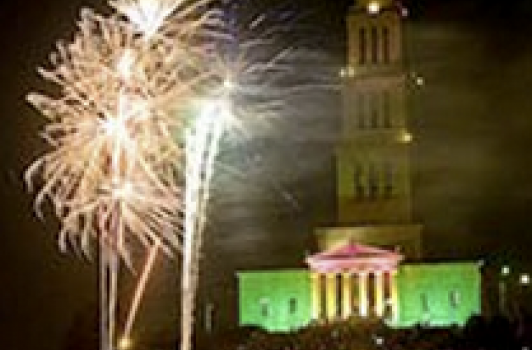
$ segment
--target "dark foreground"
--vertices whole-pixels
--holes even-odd
[[[474,315],[463,328],[431,328],[419,326],[407,329],[391,329],[379,321],[373,320],[349,320],[335,323],[323,324],[318,324],[287,334],[272,334],[256,328],[243,328],[230,333],[214,336],[208,341],[198,344],[197,348],[203,350],[375,350],[379,349],[392,350],[492,350],[532,349],[532,317],[528,316],[513,320],[500,316],[489,318]]]

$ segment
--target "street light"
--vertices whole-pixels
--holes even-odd
[[[506,313],[507,303],[507,288],[508,290],[507,283],[507,278],[509,275],[511,271],[510,266],[506,265],[503,265],[500,271],[499,286],[499,310],[501,314],[505,314]]]
[[[530,275],[526,273],[525,274],[521,274],[520,277],[519,281],[521,285],[526,286],[528,286],[530,283]]]
[[[506,265],[501,268],[501,275],[503,276],[507,276],[510,274],[510,270],[511,271],[509,266],[507,265]]]

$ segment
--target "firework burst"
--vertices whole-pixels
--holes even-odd
[[[189,350],[194,295],[197,283],[197,269],[214,164],[222,135],[227,128],[244,130],[243,123],[277,115],[291,91],[283,88],[281,81],[291,67],[283,64],[293,58],[291,50],[267,50],[276,31],[269,29],[254,38],[238,38],[223,12],[216,8],[213,0],[110,0],[109,5],[117,12],[107,17],[86,9],[82,10],[77,32],[70,43],[60,42],[50,58],[51,68],[39,69],[41,76],[55,86],[53,92],[29,94],[28,101],[48,119],[41,134],[49,145],[48,151],[31,165],[25,174],[27,182],[38,190],[35,203],[38,212],[49,202],[61,225],[58,239],[61,250],[76,249],[90,257],[98,250],[100,270],[102,350],[112,350],[115,343],[115,316],[118,268],[121,260],[133,268],[133,247],[141,245],[148,253],[130,308],[121,344],[130,344],[129,335],[143,292],[159,249],[171,255],[176,250],[183,251],[182,294],[182,350]],[[249,22],[243,32],[254,32],[263,25],[265,16],[259,16]]]
[[[192,124],[191,110],[195,100],[220,79],[210,66],[213,50],[205,43],[220,23],[216,11],[203,9],[209,2],[133,0],[110,2],[118,12],[106,17],[89,10],[82,10],[77,32],[70,44],[58,43],[57,50],[50,56],[51,68],[38,70],[42,77],[56,85],[57,89],[50,94],[32,93],[27,99],[49,120],[41,133],[51,148],[27,170],[26,179],[31,186],[37,176],[40,185],[35,203],[38,211],[49,201],[61,224],[59,243],[62,251],[74,246],[90,257],[92,237],[98,241],[100,269],[102,350],[113,349],[115,334],[115,314],[119,257],[132,267],[131,248],[139,243],[150,251],[149,265],[153,264],[153,254],[159,247],[168,253],[181,248],[182,217],[187,210],[183,190],[187,175],[185,168],[187,127]],[[141,283],[145,284],[147,273],[142,273]]]
[[[56,52],[51,55],[52,69],[40,69],[41,76],[59,86],[59,91],[54,95],[30,94],[29,101],[47,117],[48,121],[42,134],[52,148],[26,171],[29,184],[37,173],[43,182],[35,201],[38,209],[49,199],[62,224],[59,240],[62,248],[66,249],[69,242],[89,253],[90,236],[97,237],[127,260],[129,241],[136,240],[147,246],[159,240],[163,247],[176,248],[181,245],[175,234],[180,225],[178,213],[183,210],[181,191],[184,178],[179,168],[184,162],[184,129],[189,122],[191,101],[197,98],[204,85],[215,78],[215,72],[207,68],[208,52],[200,43],[194,44],[203,33],[197,29],[215,23],[211,15],[180,22],[181,30],[175,24],[162,27],[161,16],[169,14],[180,2],[162,2],[161,6],[149,11],[145,7],[155,1],[117,2],[112,4],[127,14],[137,11],[148,11],[150,15],[131,15],[131,23],[121,16],[103,17],[89,10],[82,11],[78,32],[71,44],[58,43]],[[148,26],[154,20],[157,27]]]

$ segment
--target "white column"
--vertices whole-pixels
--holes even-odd
[[[326,276],[326,315],[327,319],[332,320],[336,319],[337,313],[337,303],[336,298],[337,300],[336,279],[336,274],[332,273],[327,273]]]
[[[352,290],[352,275],[348,272],[344,272],[342,275],[342,316],[344,319],[349,317],[352,313],[352,297],[353,299]]]
[[[382,271],[376,271],[374,276],[374,287],[375,313],[378,318],[382,317],[384,313],[384,275]]]
[[[312,272],[311,275],[311,315],[313,320],[319,320],[321,315],[321,275],[317,272]]]
[[[368,273],[364,272],[360,272],[358,275],[359,299],[359,312],[361,317],[367,317],[368,315],[369,300],[368,299]]]
[[[326,291],[326,299],[327,319],[332,320],[336,318],[336,274],[332,273],[328,273],[325,275],[326,285],[325,287]]]

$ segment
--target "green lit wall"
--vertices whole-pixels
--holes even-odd
[[[238,272],[239,290],[239,319],[240,325],[255,325],[260,326],[270,331],[288,331],[306,326],[311,318],[311,295],[310,275],[308,270],[275,270],[269,271]]]
[[[435,326],[444,326],[454,324],[463,325],[471,315],[480,313],[481,307],[480,273],[478,263],[462,263],[420,264],[402,265],[398,274],[399,304],[399,321],[397,326],[406,327],[420,323]]]
[[[407,327],[418,324],[424,324],[432,326],[448,326],[454,324],[463,325],[470,316],[481,313],[480,271],[477,263],[472,262],[464,263],[446,263],[406,264],[401,266],[397,275],[397,281],[399,301],[399,318],[397,323],[390,325],[396,327]],[[243,272],[238,272],[239,288],[239,325],[253,325],[260,326],[270,331],[288,331],[306,326],[311,321],[311,283],[309,270],[278,270]]]

